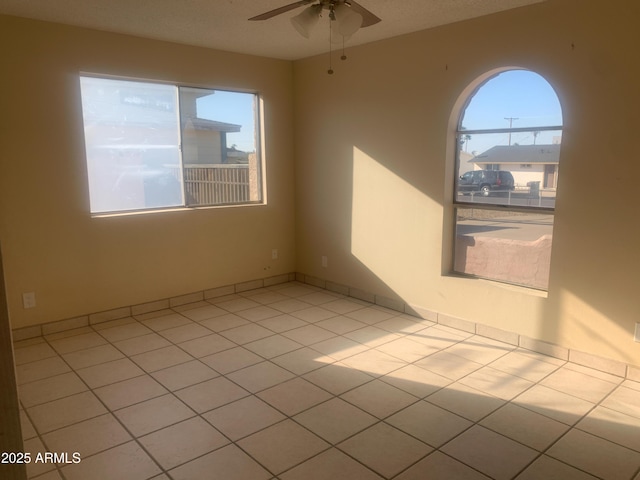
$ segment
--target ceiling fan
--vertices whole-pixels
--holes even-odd
[[[373,25],[382,20],[377,16],[353,0],[300,0],[253,17],[248,20],[253,21],[266,20],[276,16],[306,5],[310,5],[301,13],[291,19],[292,24],[301,35],[309,38],[310,31],[322,14],[323,10],[328,10],[331,21],[331,30],[345,39],[349,37],[359,29]]]

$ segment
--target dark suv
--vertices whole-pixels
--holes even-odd
[[[514,189],[514,178],[510,171],[496,170],[476,170],[467,172],[460,176],[458,183],[458,192],[465,194],[477,192],[486,197],[493,192],[500,192],[505,193]]]

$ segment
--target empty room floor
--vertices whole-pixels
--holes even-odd
[[[513,479],[613,479],[640,480],[640,383],[590,369],[303,284],[292,282],[14,343],[25,447],[34,461],[38,452],[67,453],[69,463],[29,463],[29,478],[78,480],[211,479],[234,480]]]

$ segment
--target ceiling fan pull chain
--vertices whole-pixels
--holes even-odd
[[[335,72],[332,68],[332,40],[331,35],[332,37],[331,21],[333,21],[332,15],[330,13],[329,28],[329,68],[327,72],[330,76],[331,75]]]

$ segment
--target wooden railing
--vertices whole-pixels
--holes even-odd
[[[188,205],[211,205],[249,202],[251,197],[250,192],[249,165],[187,165],[183,170],[186,200]]]

